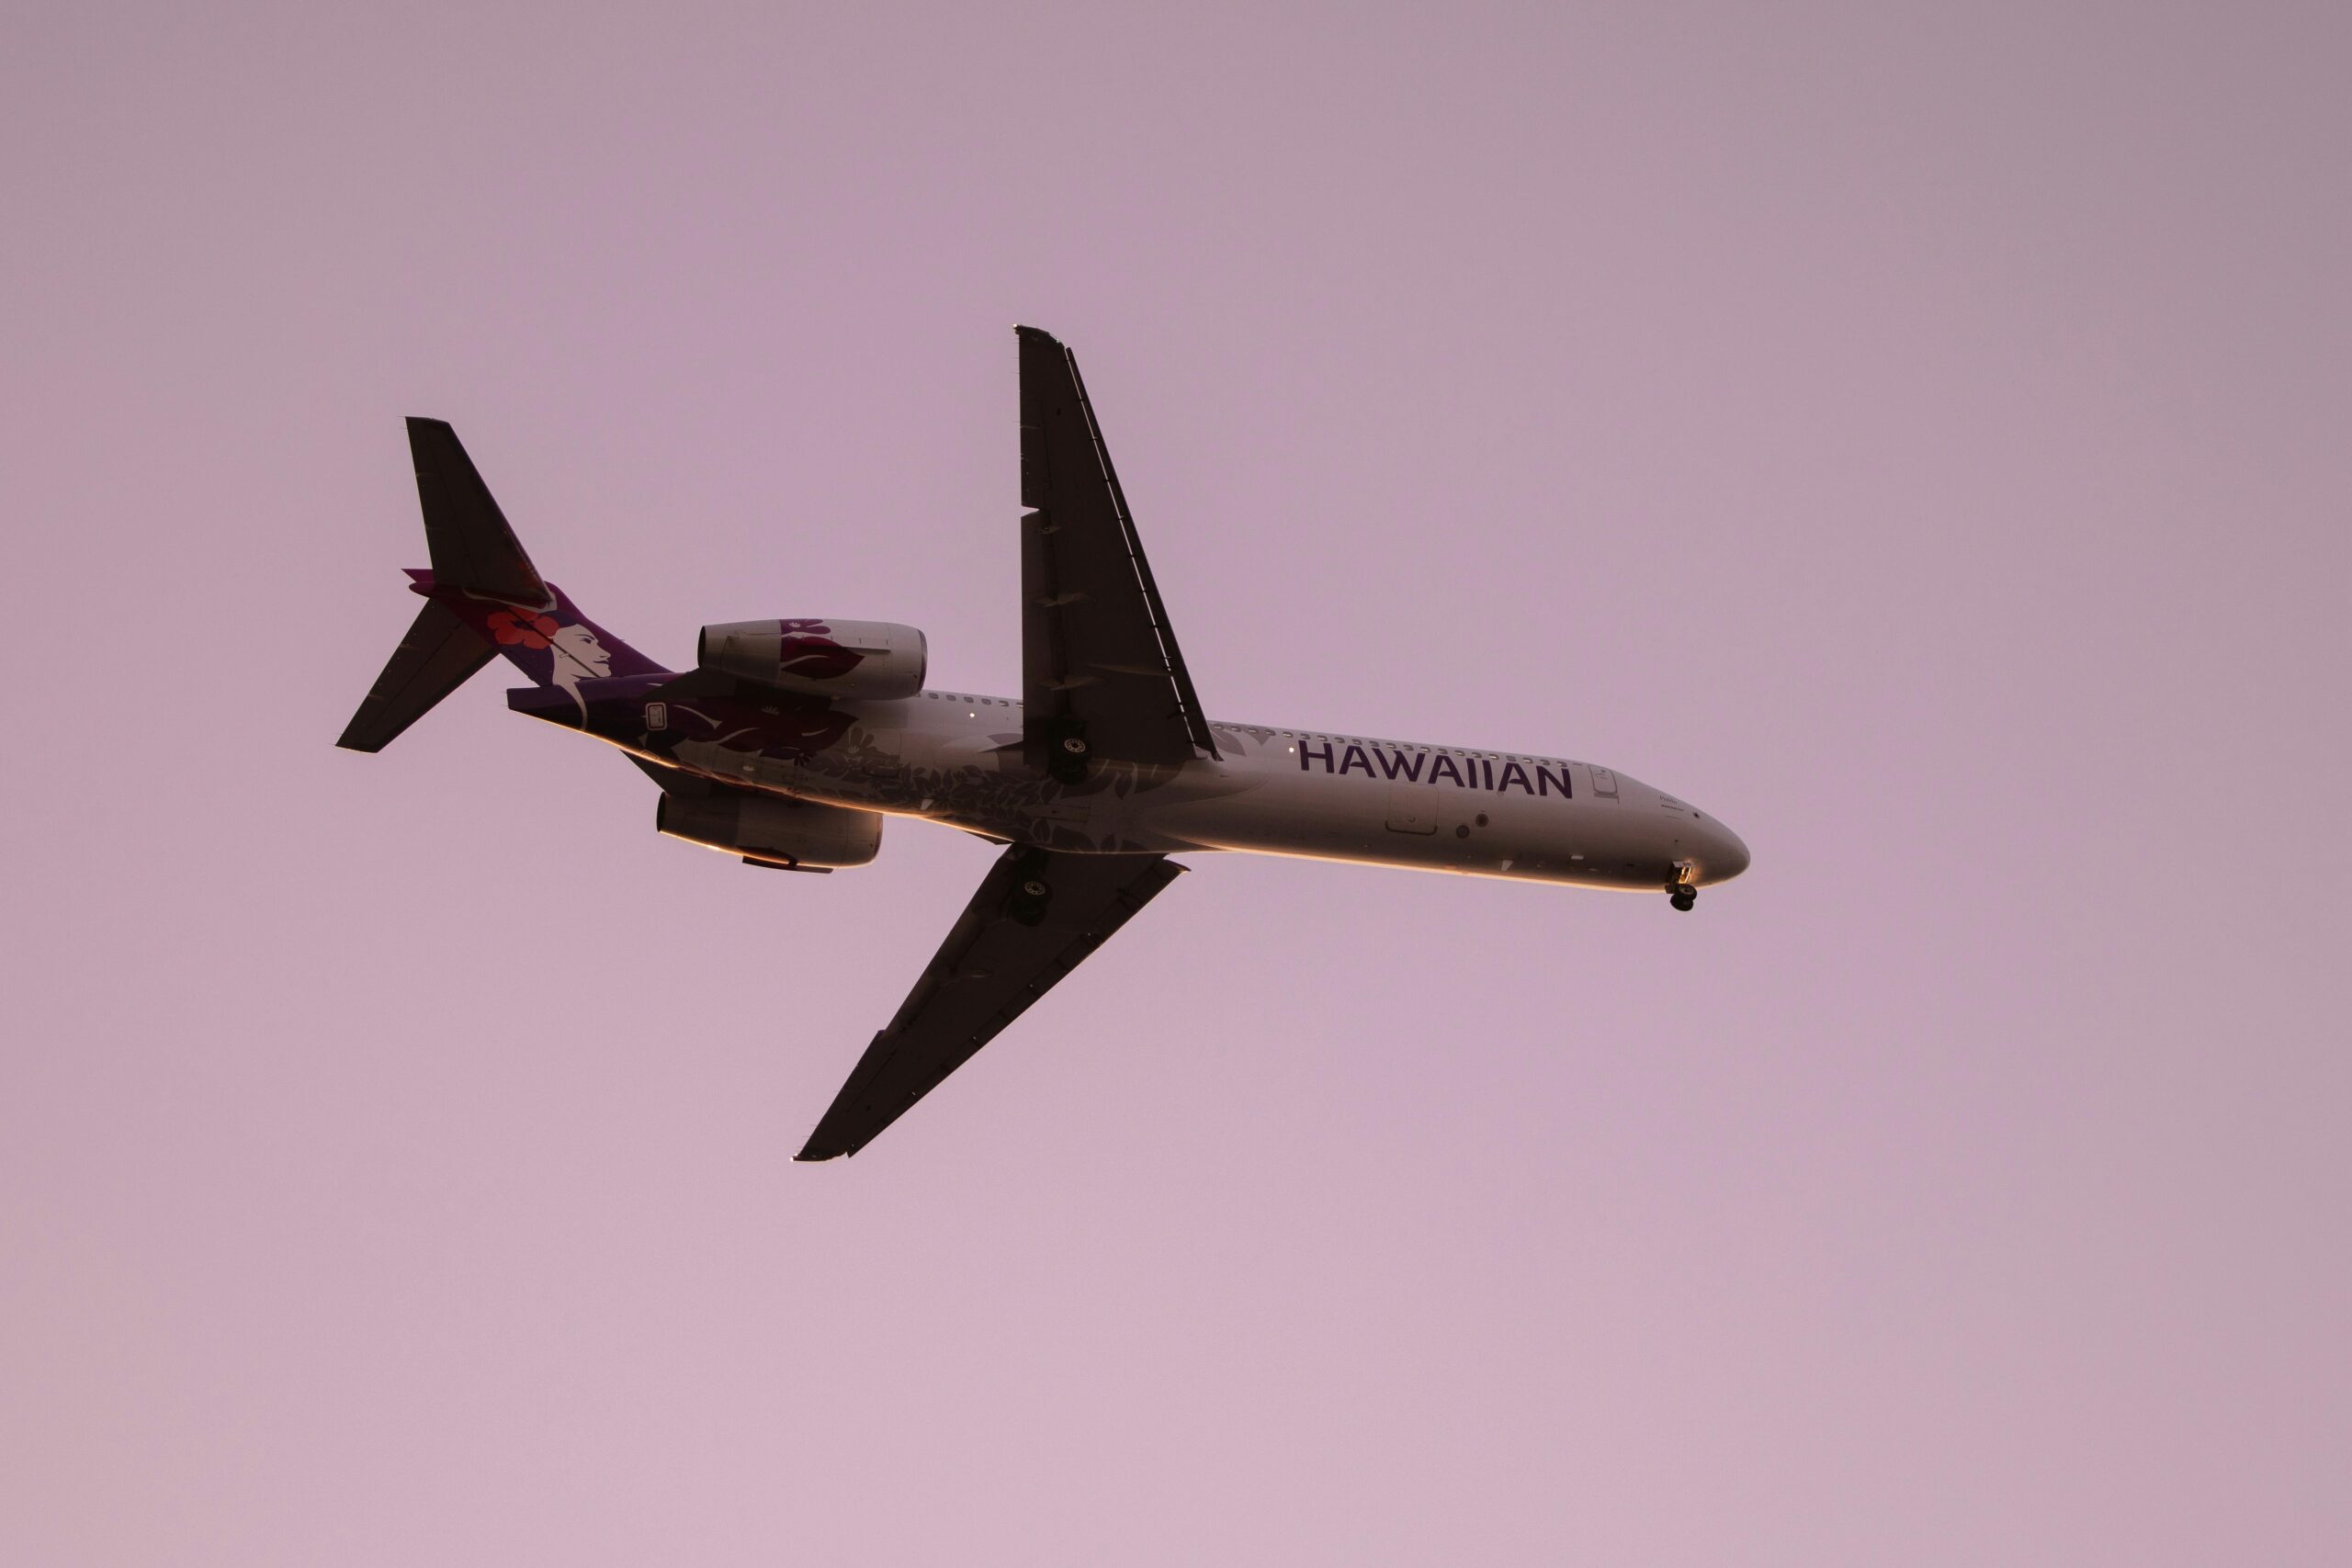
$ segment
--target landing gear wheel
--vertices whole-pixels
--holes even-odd
[[[1053,890],[1046,874],[1050,870],[1050,855],[1033,846],[1012,855],[1013,879],[1004,897],[1002,910],[1008,918],[1024,926],[1037,927],[1046,919]]]
[[[1067,721],[1056,727],[1058,731],[1045,760],[1047,774],[1064,786],[1074,787],[1085,782],[1091,762],[1091,744],[1073,721]]]
[[[1005,900],[1003,909],[1008,918],[1025,926],[1035,927],[1044,923],[1049,905],[1050,892],[1046,883],[1032,877],[1018,885]]]
[[[1696,889],[1689,886],[1679,886],[1670,892],[1671,907],[1679,911],[1690,911],[1695,906]]]

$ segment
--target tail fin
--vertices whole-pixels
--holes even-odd
[[[406,421],[435,581],[476,596],[536,609],[552,608],[552,598],[449,423],[413,416]]]
[[[336,744],[360,751],[378,751],[483,666],[494,653],[503,652],[537,685],[573,688],[584,678],[664,672],[659,665],[587,620],[560,590],[541,579],[452,429],[446,422],[412,417],[407,423],[432,570],[410,572],[412,590],[428,600]]]
[[[428,601],[336,743],[343,748],[371,753],[380,750],[490,660],[496,651],[494,645],[443,602]]]

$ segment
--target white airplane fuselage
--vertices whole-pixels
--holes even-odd
[[[815,1162],[854,1155],[933,1090],[1182,874],[1189,852],[1237,852],[1389,865],[1465,875],[1665,894],[1671,908],[1691,910],[1699,887],[1740,874],[1750,856],[1736,833],[1688,804],[1609,768],[1559,758],[1206,719],[1071,353],[1048,333],[1019,327],[1019,500],[1021,701],[928,688],[928,642],[918,626],[794,616],[703,625],[689,669],[670,671],[592,621],[530,561],[453,428],[413,417],[407,429],[432,568],[408,572],[423,607],[336,743],[375,752],[500,654],[533,683],[508,691],[509,707],[624,750],[659,787],[653,823],[665,835],[788,872],[829,873],[875,860],[888,815],[935,821],[1004,845],[888,1024],[874,1034],[796,1158]]]
[[[1720,882],[1747,869],[1749,852],[1727,827],[1676,798],[1609,768],[1551,757],[1377,739],[1295,728],[1211,722],[1219,755],[1171,766],[1098,761],[1081,785],[1060,785],[1023,755],[1022,705],[1009,699],[930,690],[902,701],[833,704],[849,727],[838,742],[786,757],[761,751],[751,734],[730,747],[726,716],[683,700],[666,705],[663,729],[683,732],[709,718],[705,739],[671,739],[667,755],[639,753],[741,787],[810,802],[931,820],[997,840],[1094,853],[1176,853],[1219,851],[1341,861],[1592,887],[1648,891]]]

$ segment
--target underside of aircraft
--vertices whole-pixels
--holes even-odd
[[[937,820],[1006,846],[896,1014],[873,1038],[797,1157],[816,1161],[855,1153],[980,1049],[1181,874],[1181,852],[1256,852],[1655,893],[1688,911],[1702,886],[1739,874],[1749,855],[1731,830],[1685,803],[1609,768],[1562,759],[1210,720],[1203,713],[1072,354],[1046,332],[1019,328],[1023,681],[1017,700],[928,689],[924,635],[905,625],[808,617],[705,626],[693,670],[669,671],[594,624],[538,573],[450,425],[429,418],[407,422],[432,568],[408,573],[424,605],[337,744],[376,752],[499,653],[529,678],[509,706],[622,749],[659,788],[658,829],[769,869],[823,874],[874,859],[886,816]]]

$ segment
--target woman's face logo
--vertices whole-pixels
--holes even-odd
[[[604,678],[610,674],[611,656],[587,626],[576,623],[553,629],[548,637],[554,654],[550,682],[576,695],[580,681]]]

